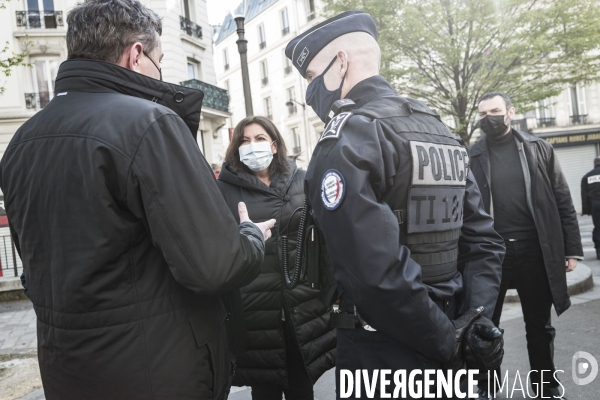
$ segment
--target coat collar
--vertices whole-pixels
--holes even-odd
[[[181,117],[195,137],[199,126],[201,108],[204,95],[202,91],[181,86],[154,79],[114,64],[96,60],[77,59],[65,61],[61,64],[56,78],[55,93],[68,92],[88,92],[105,93],[116,92],[152,101],[167,107]]]
[[[470,157],[476,157],[481,155],[487,152],[488,147],[487,143],[487,139],[485,135],[482,135],[478,141],[471,147],[469,154]],[[512,131],[515,137],[518,141],[527,145],[533,142],[544,140],[543,139],[530,133],[513,129]]]
[[[239,186],[242,186],[261,191],[273,192],[281,196],[285,195],[285,194],[297,169],[294,159],[289,159],[290,168],[286,171],[274,175],[270,186],[268,187],[263,183],[253,174],[243,171],[233,171],[231,165],[225,163],[222,168],[218,179],[221,181]]]

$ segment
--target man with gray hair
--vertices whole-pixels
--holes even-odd
[[[239,203],[240,225],[234,220],[217,187],[211,168],[203,157],[194,138],[198,128],[203,92],[161,82],[161,19],[137,0],[86,0],[69,12],[67,38],[68,60],[60,66],[55,85],[56,97],[17,131],[0,162],[0,180],[12,234],[24,266],[23,281],[37,316],[38,356],[46,399],[226,399],[232,370],[225,332],[226,311],[219,295],[246,284],[258,276],[264,255],[264,239],[269,237],[274,220],[255,225],[249,220],[244,203]]]

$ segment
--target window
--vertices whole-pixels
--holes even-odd
[[[289,33],[289,21],[287,8],[284,8],[281,12],[280,14],[281,18],[281,22],[282,36],[284,36]]]
[[[316,16],[315,9],[314,0],[305,0],[306,16],[307,14],[307,21],[309,21],[313,20]]]
[[[26,0],[26,5],[27,11],[17,11],[17,26],[25,26],[28,28],[43,28],[48,29],[57,28],[57,26],[63,26],[62,11],[55,11],[54,6],[54,0]]]
[[[587,124],[587,109],[585,95],[585,91],[583,87],[579,86],[573,86],[568,91],[569,95],[569,99],[571,115],[571,121],[573,125],[583,124]]]
[[[260,69],[262,86],[264,86],[268,84],[268,71],[267,60],[262,60],[260,63]]]
[[[34,93],[26,93],[25,96],[27,108],[44,108],[54,96],[54,86],[59,64],[58,60],[45,59],[43,60],[32,60],[33,68],[33,73]]]
[[[285,48],[283,51],[284,69],[284,73],[285,75],[289,75],[292,71],[292,67],[291,60],[287,57],[285,53]]]
[[[292,154],[295,155],[299,154],[301,151],[301,144],[300,137],[298,133],[298,129],[297,127],[293,127],[292,129],[291,127],[291,132],[293,140],[294,146],[292,150]]]
[[[224,69],[226,72],[229,68],[229,63],[228,50],[226,47],[223,51],[223,55]]]
[[[267,97],[263,99],[264,113],[266,117],[272,120],[273,119],[271,103],[271,98],[269,97]]]
[[[555,126],[555,114],[554,107],[551,97],[543,100],[536,103],[536,108],[535,112],[539,128]]]
[[[229,100],[231,99],[230,96],[229,92],[230,90],[229,80],[225,80],[227,81],[224,81],[223,86],[224,88],[227,92],[227,96]]]
[[[260,24],[258,28],[259,40],[259,45],[260,49],[264,49],[266,46],[266,38],[264,24]]]
[[[187,64],[188,78],[189,79],[193,79],[202,80],[201,65],[201,64],[193,60],[188,60]]]
[[[191,17],[189,2],[189,0],[181,0],[181,8],[182,16],[186,19],[190,21],[191,21],[190,15]]]
[[[295,115],[297,112],[297,106],[295,102],[295,89],[296,88],[292,87],[286,90],[287,100],[288,103],[292,103],[292,104],[288,106],[289,115]]]

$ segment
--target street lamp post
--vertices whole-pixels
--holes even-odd
[[[244,27],[246,10],[246,1],[244,0],[241,5],[236,9],[241,11],[232,10],[231,14],[236,23],[237,27],[238,40],[236,42],[238,46],[238,49],[240,56],[243,88],[245,101],[246,116],[253,116],[253,110],[248,67],[247,54],[247,41],[244,35],[245,31]]]

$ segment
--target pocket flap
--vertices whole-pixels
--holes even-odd
[[[208,303],[194,314],[189,319],[198,347],[205,345],[214,335],[218,330],[223,322],[225,321],[227,314],[221,301],[220,300],[213,303]]]

